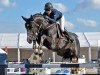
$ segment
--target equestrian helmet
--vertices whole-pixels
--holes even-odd
[[[49,11],[49,10],[53,9],[53,7],[52,3],[49,2],[45,4],[45,8],[44,9],[45,11]]]

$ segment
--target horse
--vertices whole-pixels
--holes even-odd
[[[60,38],[61,34],[60,31],[59,24],[55,23],[51,24],[49,24],[48,20],[40,13],[36,13],[38,14],[31,15],[30,18],[26,18],[22,16],[23,20],[25,21],[25,25],[27,32],[27,41],[29,44],[33,42],[35,45],[36,41],[39,45],[45,46],[46,48],[55,52],[57,52],[58,55],[62,57],[64,58],[62,59],[70,59],[71,62],[73,60],[71,59],[75,59],[77,60],[80,55],[79,56],[80,52],[80,44],[78,38],[78,36],[74,33],[68,32],[68,33],[73,40],[73,42],[70,42],[66,37],[62,38]]]

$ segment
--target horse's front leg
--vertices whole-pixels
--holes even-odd
[[[40,45],[42,48],[44,40],[46,37],[46,35],[42,35],[41,38]]]
[[[36,40],[33,40],[33,49],[35,54],[36,54],[37,56],[38,52],[36,45]]]
[[[42,48],[44,40],[46,37],[47,36],[43,35],[41,37],[40,45],[39,43],[39,48],[37,49],[39,49],[38,53],[41,54],[43,54]]]

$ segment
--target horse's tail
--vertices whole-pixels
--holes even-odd
[[[74,41],[75,47],[75,53],[79,58],[80,56],[80,43],[78,37],[75,33],[68,32],[71,37]]]

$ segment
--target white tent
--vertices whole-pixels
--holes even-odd
[[[0,48],[0,54],[7,54],[5,51]]]

